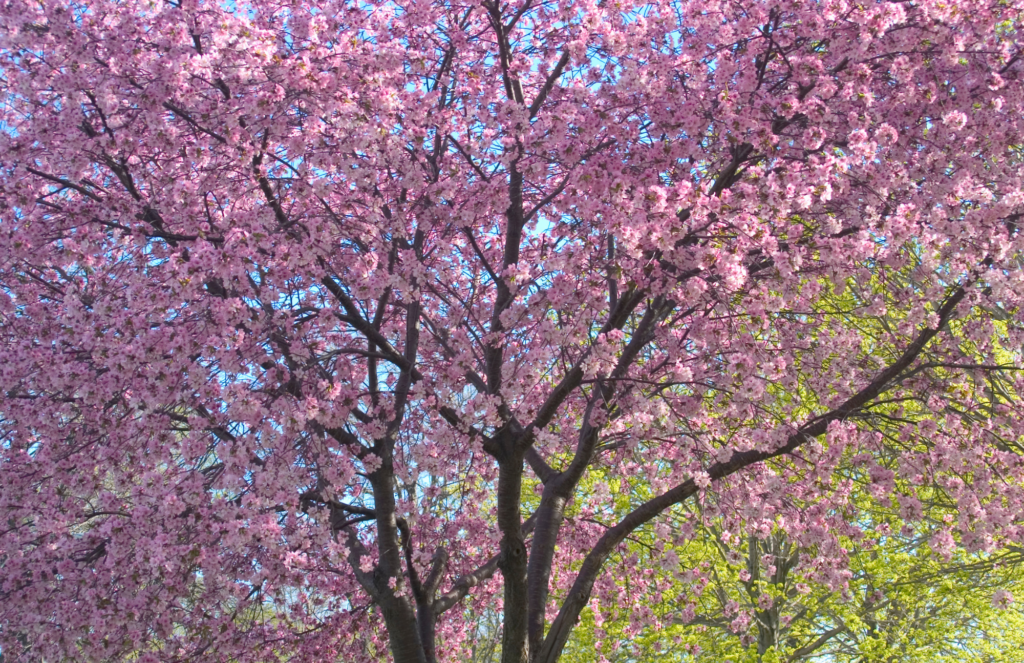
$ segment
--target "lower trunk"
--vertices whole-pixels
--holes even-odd
[[[435,638],[435,628],[436,622],[434,614],[433,605],[431,602],[425,602],[420,604],[417,612],[417,622],[419,634],[424,652],[425,659],[427,663],[436,663]]]
[[[555,546],[564,515],[566,500],[563,496],[556,493],[554,488],[546,488],[539,510],[528,565],[528,636],[529,646],[534,655],[539,649],[544,636],[545,614],[548,597],[548,588]]]
[[[498,502],[498,524],[502,535],[499,568],[503,576],[504,591],[502,649],[501,663],[528,663],[529,653],[527,642],[527,551],[521,523],[520,510],[523,465],[521,457],[517,462],[502,463],[499,469]]]
[[[428,659],[417,626],[417,619],[414,611],[408,600],[400,597],[396,597],[390,600],[382,601],[380,606],[387,630],[391,652],[395,663],[432,663]]]
[[[388,633],[389,643],[395,663],[429,663],[421,640],[416,611],[410,598],[395,592],[388,583],[403,576],[400,538],[396,514],[396,502],[393,490],[394,482],[393,461],[390,445],[385,443],[375,446],[375,451],[382,460],[381,466],[369,476],[374,498],[375,519],[377,528],[379,557],[373,581],[379,596],[378,602]]]

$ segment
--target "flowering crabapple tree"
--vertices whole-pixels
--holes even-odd
[[[701,499],[742,536],[784,535],[817,551],[815,574],[837,588],[845,581],[842,538],[858,539],[848,481],[832,471],[841,461],[859,462],[877,500],[897,500],[911,530],[925,496],[941,491],[960,511],[934,538],[938,549],[986,550],[1023,540],[1021,364],[1023,95],[1019,1],[796,1],[472,0],[209,2],[205,0],[3,0],[0,10],[3,129],[0,135],[0,646],[6,661],[457,660],[474,642],[468,611],[488,604],[502,614],[502,662],[557,662],[583,609],[618,589],[611,562],[640,528],[677,544],[694,533],[679,505]],[[629,590],[674,601],[638,572]]]

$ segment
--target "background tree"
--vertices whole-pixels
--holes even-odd
[[[901,535],[902,520],[897,510],[880,515],[874,536],[865,548],[845,539],[841,544],[850,551],[846,580],[835,589],[817,580],[818,551],[787,545],[781,532],[765,538],[737,537],[709,522],[701,534],[666,556],[658,550],[658,541],[648,535],[627,544],[627,551],[615,562],[621,591],[589,606],[562,656],[564,661],[653,661],[730,660],[735,663],[777,661],[1013,661],[1021,647],[1022,612],[1014,597],[1019,596],[1024,582],[1019,548],[990,555],[958,552],[947,557],[934,552],[928,542],[935,531]],[[642,568],[657,580],[645,584],[635,568]],[[645,605],[652,608],[651,620],[637,620]],[[656,591],[663,597],[659,603],[651,600]],[[630,565],[627,560],[634,555],[641,563]]]
[[[746,3],[539,1],[253,3],[7,0],[0,11],[4,130],[0,134],[0,479],[5,526],[0,536],[0,648],[14,660],[253,660],[332,658],[423,662],[463,657],[478,633],[473,607],[501,603],[502,662],[555,663],[590,598],[619,591],[605,564],[629,537],[651,526],[660,538],[693,536],[679,525],[686,501],[698,500],[760,540],[779,528],[793,545],[819,550],[822,582],[837,584],[848,574],[840,536],[852,537],[849,479],[834,471],[843,456],[861,456],[878,500],[906,485],[907,519],[938,489],[959,506],[958,537],[969,552],[1022,542],[1020,322],[1020,6],[1014,2]],[[849,308],[820,304],[832,284],[854,290]],[[573,502],[591,472],[602,472],[607,488]],[[535,508],[525,508],[522,489],[531,476],[543,485]],[[880,416],[902,423],[893,441],[870,423]]]

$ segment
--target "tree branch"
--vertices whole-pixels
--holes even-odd
[[[635,508],[615,526],[607,530],[587,556],[535,660],[539,663],[556,663],[583,608],[589,600],[593,586],[608,556],[632,532],[670,507],[687,499],[698,492],[698,486],[692,478]],[[860,391],[834,410],[809,421],[792,434],[782,446],[774,450],[751,450],[734,453],[728,461],[714,463],[707,472],[711,480],[718,480],[757,463],[789,453],[808,441],[825,433],[830,423],[842,419],[864,406],[881,393],[889,382],[895,379],[915,361],[925,347],[949,319],[966,293],[967,283],[955,290],[938,310],[939,323],[936,328],[924,328],[898,359]]]

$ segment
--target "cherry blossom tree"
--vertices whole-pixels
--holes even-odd
[[[620,588],[606,563],[638,531],[678,542],[694,534],[680,506],[695,500],[727,516],[734,535],[767,538],[777,529],[797,546],[816,546],[821,582],[842,585],[847,554],[839,539],[857,540],[849,479],[833,471],[844,457],[859,463],[878,500],[899,496],[908,529],[932,490],[955,499],[960,517],[934,536],[937,549],[983,551],[1024,541],[1021,266],[1022,6],[1018,1],[651,2],[575,0],[213,3],[202,0],[2,0],[0,20],[3,102],[0,150],[0,646],[6,661],[457,660],[473,646],[476,607],[499,609],[503,663],[557,662],[585,606]],[[655,582],[637,569],[634,586]]]

